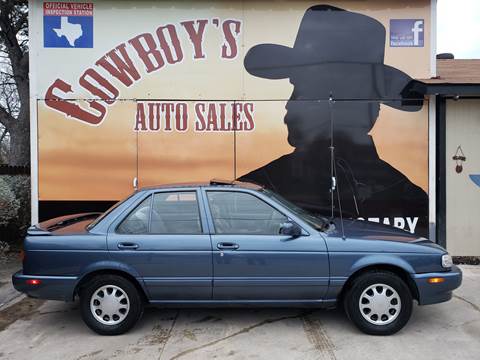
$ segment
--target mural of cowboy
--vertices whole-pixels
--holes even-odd
[[[238,178],[242,180],[259,183],[281,194],[291,201],[309,210],[327,215],[331,213],[332,205],[331,153],[330,149],[332,137],[335,150],[336,181],[338,194],[334,193],[334,212],[338,213],[340,203],[344,217],[381,218],[408,218],[415,223],[415,233],[424,236],[428,235],[428,196],[423,190],[411,182],[407,177],[380,158],[369,133],[378,117],[381,104],[403,111],[419,111],[423,104],[423,96],[409,91],[413,80],[400,70],[384,64],[385,29],[381,23],[368,16],[327,5],[317,5],[307,9],[301,22],[293,48],[274,44],[259,44],[250,49],[244,59],[245,68],[252,75],[267,79],[289,79],[295,88],[286,106],[287,111],[284,121],[288,129],[288,142],[296,150]]]

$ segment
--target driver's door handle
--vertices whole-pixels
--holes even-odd
[[[239,245],[235,243],[223,242],[217,244],[217,248],[221,250],[237,250],[239,247]]]

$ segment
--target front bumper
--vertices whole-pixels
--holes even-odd
[[[77,281],[77,277],[61,276],[42,276],[24,275],[21,270],[12,275],[12,281],[14,288],[18,291],[26,294],[31,297],[50,300],[72,301],[74,297],[74,291]],[[40,284],[34,285],[28,284],[26,280],[34,280],[33,279],[39,280]]]
[[[453,265],[450,271],[446,272],[416,274],[412,274],[412,278],[416,285],[418,292],[418,299],[419,305],[426,305],[444,302],[450,300],[452,296],[452,291],[460,286],[462,281],[462,272],[457,266]],[[430,284],[427,279],[435,277],[443,278],[445,282]]]

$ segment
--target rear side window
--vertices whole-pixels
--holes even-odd
[[[117,228],[117,233],[128,234],[200,234],[202,230],[196,192],[167,192],[163,193],[157,193],[147,198],[128,215]]]
[[[154,195],[150,228],[150,233],[157,234],[197,234],[201,233],[201,224],[197,199],[196,192],[170,192],[168,193],[158,193]]]
[[[240,192],[208,191],[207,196],[214,223],[216,234],[239,234],[262,235],[278,235],[282,224],[288,220],[286,216],[281,213],[262,200],[250,194]]]
[[[140,203],[122,222],[117,229],[117,233],[126,234],[143,234],[148,233],[150,212],[150,205],[152,196],[150,196]]]

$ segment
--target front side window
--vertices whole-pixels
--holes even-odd
[[[236,192],[214,191],[208,191],[207,194],[209,204],[212,215],[216,233],[219,234],[238,234],[261,235],[278,235],[282,224],[288,221],[287,217],[260,199],[248,193]]]
[[[157,193],[149,197],[139,204],[120,224],[117,229],[117,233],[128,234],[201,234],[201,223],[196,193],[194,192],[166,192],[164,193]]]

